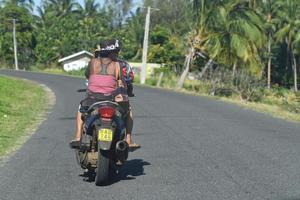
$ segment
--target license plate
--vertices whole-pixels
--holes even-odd
[[[98,140],[101,141],[109,142],[113,140],[112,139],[113,133],[111,129],[100,129],[98,133]]]

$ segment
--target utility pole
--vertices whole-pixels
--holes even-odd
[[[17,51],[17,47],[16,34],[16,19],[13,19],[13,34],[14,50],[15,65],[15,69],[18,70],[19,70],[18,65]]]
[[[151,8],[149,5],[147,8],[147,11],[145,23],[145,29],[144,36],[143,47],[142,64],[140,79],[140,83],[143,84],[145,84],[147,72],[147,59],[148,45],[149,29],[150,23],[150,19],[151,9],[155,10],[159,10],[160,9]]]

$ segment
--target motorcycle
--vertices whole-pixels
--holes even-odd
[[[82,119],[84,123],[82,137],[81,137],[79,149],[75,150],[78,163],[88,174],[96,174],[95,179],[95,185],[101,185],[108,181],[109,177],[109,172],[117,166],[122,165],[128,158],[129,147],[126,141],[125,142],[126,130],[125,119],[129,111],[125,111],[120,104],[111,100],[105,100],[103,101],[98,101],[87,107],[81,106],[80,111],[82,114]],[[78,91],[83,92],[84,90]]]

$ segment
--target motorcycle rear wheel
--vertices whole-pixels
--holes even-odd
[[[98,186],[104,184],[108,180],[109,170],[109,165],[110,161],[109,156],[109,151],[99,150],[98,155],[97,167],[96,172],[95,184]]]

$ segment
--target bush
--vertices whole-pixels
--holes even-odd
[[[259,79],[251,75],[251,74],[246,71],[240,71],[236,73],[236,75],[233,80],[233,90],[239,95],[241,100],[244,101],[254,101],[256,102],[261,101],[262,98],[264,93],[265,83],[262,79]]]
[[[45,65],[42,65],[36,64],[29,67],[30,72],[31,71],[38,71],[45,70],[46,69]]]
[[[83,68],[79,70],[74,70],[66,72],[68,75],[81,76],[85,77],[83,76],[85,76],[85,72],[86,68]]]
[[[263,89],[265,85],[263,80],[261,80],[252,75],[248,71],[244,70],[237,71],[234,76],[230,70],[223,68],[215,68],[201,78],[206,82],[207,82],[209,86],[209,90],[208,94],[215,96],[222,96],[229,97],[235,94],[238,95],[241,101],[261,101],[264,93]]]

